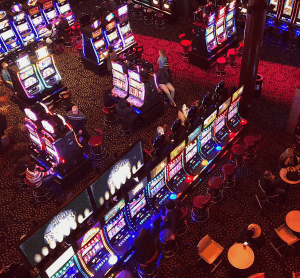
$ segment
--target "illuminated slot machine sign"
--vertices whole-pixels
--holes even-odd
[[[129,84],[129,98],[127,98],[127,101],[137,107],[141,107],[144,103],[145,95],[145,87],[144,83],[141,82],[141,79],[140,74],[134,71],[130,70],[128,70]]]
[[[227,36],[225,28],[225,11],[226,7],[223,7],[219,9],[218,14],[218,18],[216,20],[216,35],[218,44],[220,44],[224,42],[227,38]]]
[[[295,25],[300,26],[300,8],[297,15],[297,18],[295,20]]]
[[[43,38],[46,34],[47,30],[46,26],[47,24],[43,16],[42,17],[42,12],[40,11],[40,7],[35,4],[32,6],[29,5],[29,1],[27,4],[28,6],[27,11],[28,9],[29,13],[32,24],[37,32],[39,38]]]
[[[51,0],[43,3],[43,11],[48,24],[55,25],[58,20],[58,14],[55,8],[52,0]]]
[[[125,200],[123,197],[112,209],[108,211],[104,218],[104,222],[105,224],[103,228],[104,233],[106,241],[107,241],[109,246],[116,256],[121,256],[125,254],[130,248],[133,244],[134,234],[133,236],[132,231],[128,225],[126,219],[125,204]]]
[[[27,129],[29,134],[30,142],[30,150],[31,148],[34,152],[39,154],[40,152],[44,150],[44,149],[41,137],[40,136],[37,131],[37,127],[35,123],[27,116],[30,115],[33,113],[30,109],[26,108],[25,107],[24,111],[28,118],[25,118],[25,126]]]
[[[231,97],[229,97],[219,108],[218,112],[218,116],[215,121],[214,124],[214,131],[215,137],[218,142],[222,142],[229,134],[230,130],[228,128],[226,124],[226,120],[227,116],[228,108],[230,105],[231,101]]]
[[[16,62],[17,66],[20,70],[17,75],[18,75],[19,82],[22,86],[23,89],[27,96],[27,97],[31,98],[40,93],[41,93],[44,88],[39,79],[36,72],[35,66],[31,64],[31,62],[28,55],[23,56],[25,57],[19,58]]]
[[[126,5],[123,6],[118,9],[119,26],[120,32],[120,33],[122,37],[123,44],[123,48],[127,48],[131,46],[135,42],[134,38],[130,24],[128,20],[128,6]]]
[[[229,129],[230,129],[235,132],[242,127],[240,124],[241,123],[243,124],[247,122],[241,118],[238,112],[239,101],[240,101],[242,93],[243,93],[244,86],[241,86],[232,96],[232,102],[229,108],[227,119],[227,121]]]
[[[103,232],[101,229],[100,222],[97,222],[93,227],[80,238],[77,242],[78,248],[77,256],[83,268],[88,275],[92,278],[97,272],[97,276],[102,275],[101,277],[113,266],[109,264],[109,260],[112,256],[108,250],[103,242],[101,235]]]
[[[235,21],[235,7],[236,1],[233,1],[228,4],[227,9],[228,11],[226,17],[226,24],[227,36],[231,36],[232,35],[236,32]]]
[[[210,51],[214,49],[217,45],[216,37],[215,32],[215,26],[216,25],[212,24],[208,26],[206,30],[206,43],[208,51]]]
[[[280,19],[281,20],[285,22],[290,22],[291,20],[292,12],[294,4],[297,1],[293,0],[285,0],[283,5],[283,9],[281,14]]]
[[[270,0],[269,3],[269,7],[270,5],[274,5],[274,6],[273,10],[268,12],[267,16],[272,17],[276,17],[278,10],[278,4],[279,0]]]
[[[122,46],[122,41],[119,36],[118,32],[119,24],[116,23],[116,20],[114,20],[114,16],[113,13],[111,13],[104,19],[108,22],[106,25],[106,29],[105,34],[106,32],[106,37],[108,45],[112,45],[115,50],[117,53],[121,51],[123,44]]]
[[[150,173],[151,180],[148,184],[148,195],[153,205],[156,209],[160,209],[159,208],[170,195],[172,192],[168,186],[166,182],[166,174],[167,158],[166,158],[158,164]]]
[[[75,21],[75,17],[73,13],[69,3],[68,0],[56,0],[56,6],[59,13],[60,14],[64,15],[64,16],[68,22],[69,26],[71,26],[73,25]]]
[[[171,14],[171,7],[173,4],[173,0],[161,0],[161,8],[162,10]]]
[[[122,65],[119,64],[113,61],[112,62],[112,70],[113,76],[114,94],[121,98],[126,98],[128,93],[128,81],[127,74],[124,73]]]
[[[56,247],[60,245],[64,240],[65,237],[69,236],[72,231],[74,230],[92,214],[92,206],[87,189],[75,194],[69,202],[61,207],[53,214],[49,216],[45,222],[39,229],[27,234],[21,241],[19,246],[20,250],[24,255],[30,265],[34,267],[44,260],[47,260],[48,256],[55,252]],[[62,268],[61,267],[57,267],[55,272]],[[79,262],[76,266],[80,267]],[[72,277],[70,276],[62,276],[65,277]]]

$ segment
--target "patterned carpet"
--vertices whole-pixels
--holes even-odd
[[[215,271],[212,277],[246,277],[259,272],[265,272],[268,277],[276,278],[291,277],[291,271],[300,270],[299,245],[296,250],[290,249],[285,259],[281,261],[268,242],[273,229],[284,223],[285,216],[290,210],[299,209],[300,186],[291,186],[285,206],[261,216],[254,196],[259,176],[268,168],[278,175],[278,167],[277,162],[280,154],[293,144],[293,137],[284,133],[295,89],[299,85],[300,70],[297,64],[281,65],[273,55],[266,52],[268,46],[264,46],[263,51],[264,60],[260,62],[259,71],[264,77],[262,98],[256,100],[246,116],[248,122],[246,134],[263,134],[258,149],[257,160],[248,162],[237,170],[237,183],[235,187],[226,191],[224,201],[210,207],[210,219],[202,225],[190,221],[187,233],[178,239],[179,249],[175,257],[162,260],[158,277],[208,277],[209,270],[207,264],[199,259],[196,247],[200,239],[207,234],[225,248],[221,265]],[[73,102],[86,113],[88,118],[87,129],[91,135],[95,127],[104,130],[104,142],[109,152],[109,157],[103,164],[94,169],[75,185],[68,189],[56,188],[56,196],[49,203],[36,206],[32,204],[33,191],[19,189],[17,181],[13,176],[13,169],[19,162],[29,162],[28,139],[23,127],[24,117],[15,104],[8,101],[9,91],[1,84],[0,109],[7,117],[9,128],[8,132],[11,143],[1,155],[0,166],[0,262],[6,265],[14,261],[21,262],[15,244],[19,238],[34,227],[34,221],[39,222],[67,198],[68,194],[76,191],[112,160],[115,154],[120,154],[131,142],[143,138],[144,148],[149,149],[148,139],[156,127],[166,123],[170,126],[176,118],[178,109],[167,106],[164,115],[148,126],[136,132],[128,139],[120,137],[117,132],[118,127],[111,129],[106,128],[103,123],[102,106],[103,108],[102,92],[112,86],[112,78],[107,76],[100,77],[89,71],[85,70],[79,61],[76,51],[71,49],[55,57],[56,62],[64,83],[73,93]],[[173,25],[168,25],[166,31],[160,32],[136,22],[131,23],[137,42],[144,45],[144,58],[148,61],[156,64],[159,49],[166,49],[174,75],[174,86],[176,90],[175,100],[178,106],[203,97],[207,91],[212,90],[221,79],[216,77],[214,68],[204,71],[183,61],[179,56],[181,49],[177,39],[178,35],[190,29],[190,19],[179,18],[179,22]],[[236,239],[244,225],[251,222],[259,224],[267,240],[262,249],[255,252],[255,262],[250,268],[241,272],[235,272],[228,261],[227,252]],[[199,186],[187,197],[184,204],[190,207],[193,197],[206,191],[207,178],[221,173],[221,166],[229,160],[227,155],[217,162],[215,168],[204,178]],[[227,68],[228,75],[224,79],[227,88],[239,81],[239,66],[235,68]],[[89,12],[97,1],[90,1],[87,6],[74,1],[70,1],[74,11]],[[125,266],[136,275],[136,262],[134,258]],[[294,53],[286,54],[288,62],[293,60]],[[279,56],[283,49],[272,49]],[[58,106],[55,111],[65,113]],[[264,45],[269,45],[267,40]]]

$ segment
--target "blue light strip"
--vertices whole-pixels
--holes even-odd
[[[32,31],[33,31],[35,35],[36,41],[39,41],[40,39],[36,29],[32,21],[30,16],[28,15],[26,15],[27,19],[27,21],[28,21]]]
[[[92,38],[90,38],[90,42],[91,44],[97,59],[97,64],[99,65],[100,64],[100,60],[99,55],[94,45]]]
[[[85,42],[84,37],[82,33],[82,43],[83,55],[85,59],[86,57],[85,49],[85,45],[84,40]]]
[[[108,45],[111,45],[110,41],[109,41],[106,30],[104,30],[103,33]]]
[[[14,22],[11,22],[14,28],[12,28],[16,31],[14,32],[19,42],[19,44],[25,45],[24,44],[24,43],[23,39],[18,31],[18,30]]]

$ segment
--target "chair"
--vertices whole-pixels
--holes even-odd
[[[90,147],[89,157],[94,161],[98,161],[103,160],[106,156],[107,154],[107,150],[102,146],[103,142],[103,131],[99,129],[96,129],[94,130],[96,134],[89,139],[88,144]]]
[[[66,111],[70,111],[72,106],[71,103],[71,95],[70,91],[64,91],[60,93],[59,94],[59,98],[61,101],[61,107]]]
[[[236,159],[236,164],[228,163],[222,166],[222,171],[225,178],[226,176],[226,184],[224,188],[230,188],[235,185],[236,182],[235,177],[236,170],[238,163]]]
[[[30,183],[27,179],[28,178],[24,178],[23,180],[26,185],[34,190],[34,198],[37,203],[40,203],[49,201],[51,198],[50,190],[47,190],[43,184],[37,188],[35,184]]]
[[[103,109],[102,110],[105,116],[104,119],[104,125],[108,127],[112,127],[116,125],[117,123],[115,107],[116,107],[116,104],[112,105],[114,106],[108,107],[103,107]]]
[[[224,249],[223,247],[213,240],[211,238],[208,234],[203,238],[202,238],[198,244],[197,248],[200,259],[204,259],[210,266],[211,273],[213,272],[222,261],[221,259],[217,264],[214,263],[219,256],[220,256]],[[214,268],[212,270],[211,267],[213,264]]]
[[[260,134],[256,137],[252,135],[248,136],[247,136],[243,139],[244,147],[245,145],[245,150],[244,159],[252,159],[256,158],[257,154],[257,144],[256,144],[261,138],[261,134]]]
[[[197,222],[205,222],[209,217],[209,205],[211,201],[211,194],[207,194],[209,195],[199,195],[193,198],[193,207],[191,213],[192,219]]]
[[[80,32],[81,24],[79,22],[75,22],[71,27],[72,31],[73,29],[73,33],[79,40],[81,37],[81,30]]]
[[[121,129],[119,131],[119,135],[122,136],[128,136],[132,134],[132,130],[131,126],[127,125],[126,120],[125,122],[126,117],[124,116],[120,116],[117,114],[115,115],[121,125]]]
[[[232,67],[236,67],[237,65],[236,59],[237,55],[237,51],[236,50],[232,48],[233,49],[229,49],[227,55],[228,53],[229,66]]]
[[[147,25],[153,25],[154,21],[153,14],[153,9],[149,8],[145,8],[143,12],[144,12],[144,24]]]
[[[62,38],[63,40],[63,45],[68,48],[73,46],[73,39],[72,41],[73,32],[72,27],[70,27],[66,29],[65,28],[64,33]]]
[[[280,228],[275,229],[275,233],[272,236],[270,240],[270,244],[280,256],[281,258],[284,257],[285,254],[288,248],[291,246],[294,248],[293,244],[294,244],[300,240],[294,235],[294,234],[288,227],[286,224],[284,224],[279,227]],[[272,244],[272,239],[275,234],[276,233],[281,240],[285,242],[284,243],[278,247],[275,247],[273,243]],[[280,253],[279,249],[285,246],[286,246],[284,252],[282,253]]]
[[[188,57],[189,49],[192,44],[192,42],[190,40],[186,39],[186,35],[185,34],[181,34],[179,37],[181,46],[182,46],[183,50],[184,51],[180,53],[180,56],[185,59],[189,58]]]
[[[165,29],[165,22],[163,13],[156,13],[155,16],[155,28],[160,30]]]
[[[248,277],[249,278],[266,278],[266,277],[265,273],[257,273],[255,274]]]
[[[223,181],[220,177],[216,176],[209,179],[208,182],[207,195],[210,194],[212,195],[212,203],[216,203],[222,200],[223,198],[223,189],[224,185],[226,182],[226,176],[224,176]]]
[[[280,195],[278,194],[270,196],[267,196],[266,192],[263,189],[260,183],[260,180],[258,180],[258,186],[256,191],[256,195],[255,196],[258,203],[261,209],[261,211],[264,211],[265,208],[267,203],[272,204],[270,201],[270,199],[274,198],[278,199],[276,198]],[[261,200],[258,195],[260,191],[262,192],[263,196],[263,197]]]
[[[142,6],[138,4],[135,4],[133,8],[133,18],[134,20],[138,20],[139,21],[143,19],[142,8]]]
[[[216,62],[217,62],[217,66],[216,75],[220,77],[226,76],[225,65],[226,67],[226,59],[223,57],[219,57],[221,58],[218,58]]]
[[[178,236],[184,235],[188,229],[187,217],[189,210],[186,206],[185,208],[181,208],[182,215],[179,220],[178,224],[177,231],[176,230]]]
[[[147,261],[143,264],[139,264],[138,271],[139,277],[142,278],[155,278],[157,275],[159,270],[159,266],[157,262],[159,261],[160,257],[161,257],[159,252],[157,250],[154,255],[151,259]]]

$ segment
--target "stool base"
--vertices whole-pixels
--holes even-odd
[[[191,216],[194,221],[197,222],[203,223],[209,219],[209,209],[207,208],[203,214],[199,214],[199,211],[197,209],[193,208],[191,212]]]
[[[233,68],[237,66],[237,62],[231,62],[228,64],[230,65],[228,66]]]
[[[155,264],[151,270],[152,271],[147,271],[147,269],[151,267],[150,266],[147,268],[144,268],[140,266],[139,265],[137,270],[140,278],[155,278],[157,275],[159,271],[159,268],[157,264]]]
[[[34,194],[34,198],[37,203],[41,203],[46,202],[50,200],[52,196],[51,197],[50,191],[47,191],[39,195],[39,193],[35,192]]]
[[[155,24],[154,23],[154,19],[152,18],[144,18],[144,24],[148,26],[151,25]]]
[[[176,241],[174,244],[174,247],[172,249],[168,250],[163,250],[163,254],[165,258],[170,258],[176,255],[176,254],[178,250],[178,245]]]
[[[223,77],[227,75],[225,71],[216,71],[216,75],[220,77]]]
[[[185,221],[183,226],[178,230],[178,234],[176,235],[180,236],[184,235],[187,231],[188,230],[188,226],[187,221]]]
[[[160,29],[165,29],[165,23],[163,19],[161,22],[158,22],[158,20],[155,20],[155,28],[159,29],[162,30]]]

